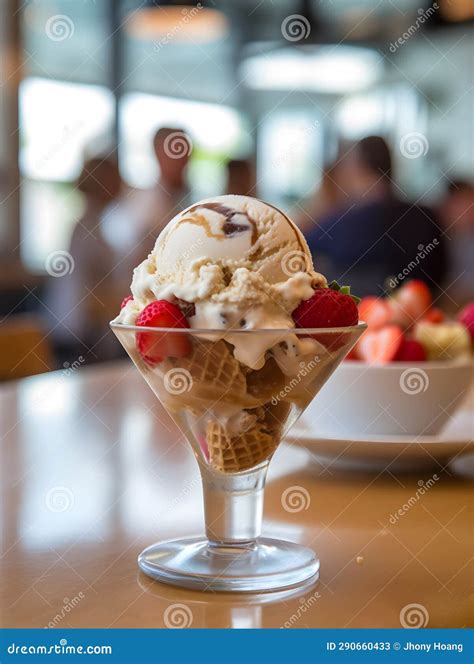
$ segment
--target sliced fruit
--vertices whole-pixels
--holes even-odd
[[[471,302],[462,309],[458,316],[458,320],[469,332],[472,340],[474,340],[474,302]]]
[[[427,357],[426,352],[422,344],[418,341],[414,339],[408,339],[404,338],[393,361],[403,361],[410,362],[426,361]]]
[[[436,307],[432,307],[422,316],[421,320],[433,323],[440,323],[445,320],[445,316],[444,312],[440,309]]]
[[[388,301],[378,297],[372,296],[367,296],[362,298],[359,304],[359,316],[360,320],[366,322],[371,329],[378,329],[391,322],[392,312]]]
[[[456,322],[440,323],[436,324],[428,322],[421,321],[414,327],[414,338],[422,344],[425,349],[429,360],[444,360],[461,358],[470,356],[471,339],[469,333],[464,325]]]
[[[393,321],[404,327],[408,327],[425,315],[432,305],[432,295],[427,285],[422,280],[413,280],[408,282],[399,289],[395,293],[390,301],[390,305],[393,313]]]
[[[136,346],[144,361],[153,366],[157,364],[167,357],[179,358],[188,355],[192,348],[189,336],[182,333],[162,332],[155,331],[136,332]],[[179,308],[175,305],[165,300],[159,300],[151,303],[144,308],[139,315],[136,322],[137,326],[161,328],[189,328],[189,323]]]
[[[356,346],[356,351],[359,358],[372,364],[384,364],[390,362],[396,357],[404,338],[402,329],[396,325],[388,325],[383,328],[376,330],[372,330],[368,329],[362,336]]]

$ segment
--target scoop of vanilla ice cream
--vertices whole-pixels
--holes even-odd
[[[227,333],[222,335],[235,346],[235,357],[254,369],[264,364],[265,340],[263,336],[260,345],[254,337],[251,346],[243,335],[231,334],[232,329],[287,329],[295,326],[291,314],[301,301],[310,298],[315,287],[327,285],[325,278],[314,270],[310,252],[303,235],[289,218],[277,208],[251,197],[227,195],[204,200],[188,208],[173,218],[159,236],[152,252],[134,271],[131,289],[133,299],[123,309],[115,321],[134,325],[138,313],[148,304],[157,299],[180,300],[194,304],[194,314],[188,318],[191,328],[221,329]]]

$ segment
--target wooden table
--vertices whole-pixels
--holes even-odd
[[[202,532],[201,491],[196,462],[186,443],[129,361],[30,378],[0,388],[0,408],[2,427],[2,493],[1,624],[5,627],[163,627],[173,623],[201,627],[400,627],[400,613],[411,603],[430,627],[472,627],[472,568],[473,537],[469,466],[467,460],[457,476],[452,469],[436,469],[440,479],[417,503],[410,506],[394,524],[389,518],[413,496],[421,480],[428,480],[433,471],[398,477],[389,472],[349,473],[322,466],[304,449],[282,444],[272,463],[266,495],[264,534],[304,543],[315,548],[321,558],[321,577],[318,585],[285,595],[238,596],[192,592],[155,583],[137,571],[136,554],[153,541]],[[289,513],[282,505],[282,494],[290,487],[303,487],[311,498],[308,509]]]

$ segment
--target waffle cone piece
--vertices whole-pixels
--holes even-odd
[[[269,357],[262,368],[258,370],[249,370],[246,377],[248,393],[263,405],[278,395],[285,386],[286,379],[273,357]]]
[[[256,466],[270,457],[278,445],[279,439],[272,434],[263,423],[258,423],[253,427],[237,436],[231,438],[222,425],[218,422],[210,420],[207,426],[206,436],[209,453],[209,460],[212,467],[224,473],[236,473]]]
[[[269,403],[245,412],[254,419],[254,425],[238,434],[232,434],[219,422],[210,419],[207,424],[206,437],[210,465],[221,472],[234,473],[249,469],[270,458],[278,446],[290,409],[290,404],[278,401],[276,404]]]
[[[188,376],[188,388],[185,394],[180,396],[180,406],[189,406],[198,412],[212,409],[213,404],[240,404],[242,408],[256,406],[255,399],[247,393],[246,377],[239,362],[234,358],[231,348],[225,341],[210,342],[204,340],[194,343],[192,352],[187,357],[176,359],[170,357],[164,370],[165,374],[172,369],[178,369]]]

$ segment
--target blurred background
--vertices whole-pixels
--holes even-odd
[[[473,295],[474,249],[474,150],[473,119],[474,6],[471,0],[396,0],[208,0],[188,5],[141,0],[2,0],[0,7],[0,247],[0,311],[1,327],[0,380],[119,357],[121,352],[107,327],[129,290],[132,268],[148,254],[160,229],[182,207],[201,198],[228,192],[255,195],[288,211],[306,235],[319,270],[351,286],[359,295],[388,293],[408,276],[425,279],[440,305],[454,311]]]

